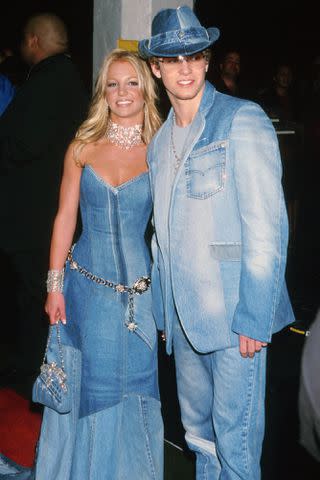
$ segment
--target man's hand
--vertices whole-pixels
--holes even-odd
[[[262,341],[255,340],[243,335],[239,335],[239,347],[240,353],[242,357],[248,357],[253,358],[256,352],[260,352],[260,350],[268,345],[266,342],[260,342]]]

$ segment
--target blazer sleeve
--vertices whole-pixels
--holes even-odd
[[[239,292],[239,301],[236,308],[232,325],[232,331],[257,340],[268,342],[271,340],[272,328],[284,283],[288,234],[288,224],[281,181],[282,169],[277,137],[271,122],[264,112],[258,105],[249,102],[238,110],[233,120],[230,135],[230,158],[233,163],[233,171],[236,188],[239,214],[241,225],[241,240],[242,244],[241,269]]]

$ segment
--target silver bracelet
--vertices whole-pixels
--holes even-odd
[[[47,293],[54,292],[58,292],[62,293],[63,289],[64,273],[64,269],[60,270],[50,270],[48,271],[46,283],[47,287]]]

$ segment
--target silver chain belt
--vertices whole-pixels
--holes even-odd
[[[73,250],[75,245],[73,245],[68,254],[67,259],[69,262],[71,270],[76,270],[87,279],[92,281],[99,285],[107,287],[112,289],[118,293],[127,293],[128,295],[129,318],[125,323],[126,327],[131,331],[135,331],[138,325],[135,321],[134,314],[134,295],[140,295],[147,291],[151,283],[150,277],[144,276],[137,279],[131,287],[119,283],[115,283],[111,281],[98,276],[92,273],[79,264],[74,259],[72,255]]]

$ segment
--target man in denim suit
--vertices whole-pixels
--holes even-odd
[[[154,203],[153,271],[152,282],[155,316],[159,329],[165,328],[168,354],[174,349],[177,373],[178,393],[187,443],[197,456],[197,479],[259,480],[260,476],[260,460],[264,429],[264,409],[266,346],[272,334],[294,320],[284,278],[288,235],[287,220],[281,184],[281,165],[276,134],[267,116],[256,104],[220,93],[205,79],[210,53],[208,49],[219,36],[219,29],[202,27],[190,7],[161,10],[153,20],[151,38],[139,42],[140,54],[149,59],[154,75],[162,80],[172,105],[168,118],[150,144],[148,158]]]

